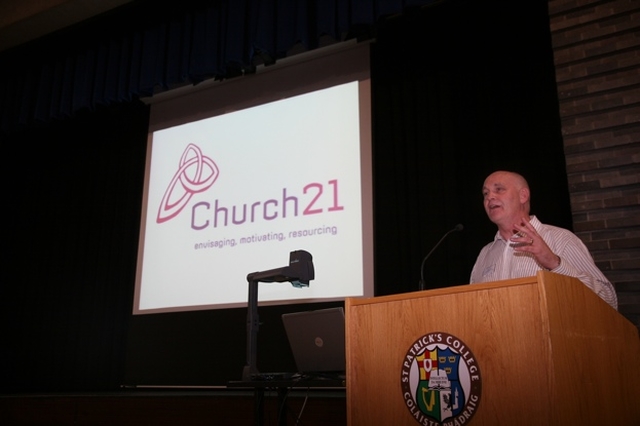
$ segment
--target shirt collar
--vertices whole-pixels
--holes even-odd
[[[530,222],[534,229],[539,232],[542,225],[543,224],[539,221],[535,215],[530,215]],[[506,242],[501,236],[499,231],[497,231],[494,238],[494,241],[504,241]]]

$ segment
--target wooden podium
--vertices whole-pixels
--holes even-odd
[[[640,341],[636,327],[576,279],[542,271],[534,277],[372,298],[351,298],[346,300],[347,421],[350,426],[373,425],[562,425],[595,424],[640,425]],[[443,408],[453,410],[453,394],[467,397],[465,410],[452,417],[448,411],[435,417],[421,409],[419,404],[431,409],[439,397]],[[459,376],[466,376],[467,387],[460,385],[461,378],[454,373],[449,381],[444,375],[457,359]],[[434,366],[438,361],[442,369],[439,374]],[[421,374],[431,374],[429,382]]]

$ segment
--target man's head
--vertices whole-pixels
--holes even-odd
[[[503,171],[497,171],[486,177],[483,187],[484,208],[490,220],[498,226],[502,231],[508,231],[514,223],[529,215],[530,207],[530,191],[527,183],[523,176],[513,172]]]

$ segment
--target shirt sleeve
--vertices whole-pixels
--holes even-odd
[[[569,231],[559,228],[551,227],[544,237],[543,237],[554,253],[560,257],[560,265],[551,272],[553,272],[577,278],[616,310],[618,306],[617,296],[614,287],[595,264],[591,255],[582,241],[575,235]]]

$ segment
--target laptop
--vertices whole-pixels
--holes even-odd
[[[345,315],[342,307],[282,314],[282,319],[285,330],[299,374],[311,377],[322,378],[343,378],[346,370],[345,339]]]

